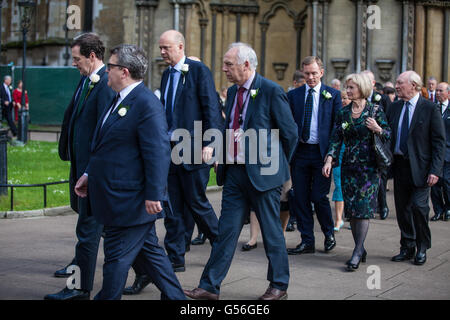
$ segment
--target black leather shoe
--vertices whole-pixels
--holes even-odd
[[[286,227],[286,231],[289,232],[295,231],[295,228],[293,224],[289,222]]]
[[[443,220],[445,221],[449,221],[450,219],[450,210],[447,210],[444,215],[444,216]]]
[[[190,251],[190,244],[188,243],[186,243],[185,248],[185,253]]]
[[[385,220],[388,216],[389,212],[389,209],[386,207],[381,210],[380,211],[380,218],[381,220]]]
[[[257,248],[257,243],[253,244],[255,245],[250,245],[247,243],[248,244],[244,244],[242,247],[242,251],[249,251],[253,249]]]
[[[67,271],[67,268],[71,265],[68,265],[62,269],[55,271],[54,276],[60,278],[66,278],[72,275],[72,273]]]
[[[172,265],[174,272],[183,272],[187,269],[185,269],[185,265],[183,264],[176,264],[172,263]]]
[[[414,259],[414,264],[417,265],[421,265],[425,264],[426,260],[426,251],[422,251],[424,252],[417,252],[417,253]]]
[[[201,245],[205,243],[206,239],[206,235],[203,233],[199,233],[197,237],[191,241],[191,244],[194,245]]]
[[[433,221],[437,221],[440,220],[444,218],[444,215],[441,213],[437,213],[429,220]]]
[[[332,250],[336,245],[336,241],[333,235],[326,237],[324,242],[324,246],[325,252],[328,252]]]
[[[44,300],[89,300],[90,298],[90,292],[88,291],[73,289],[68,289],[67,287],[65,288],[59,292],[54,294],[49,294],[44,297]]]
[[[288,256],[289,255],[294,255],[310,253],[315,253],[315,249],[314,245],[308,245],[302,242],[295,248],[291,248],[287,249]]]
[[[391,261],[398,262],[406,261],[412,259],[414,256],[415,252],[415,248],[412,248],[408,249],[401,249],[399,254],[393,257],[392,257]]]
[[[135,281],[134,281],[133,285],[124,289],[123,292],[124,295],[135,295],[140,293],[148,284],[152,283],[150,276],[146,275],[136,275]]]

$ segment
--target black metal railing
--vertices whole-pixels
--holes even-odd
[[[43,200],[44,208],[48,207],[47,206],[47,186],[67,183],[69,182],[68,180],[64,180],[64,181],[53,182],[38,184],[25,184],[21,185],[15,184],[0,184],[0,188],[10,188],[10,205],[11,211],[14,211],[14,188],[21,187],[43,187]]]

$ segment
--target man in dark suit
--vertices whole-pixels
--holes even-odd
[[[428,99],[433,102],[437,103],[436,91],[437,83],[437,79],[434,77],[432,76],[428,78],[427,83],[427,87]]]
[[[81,197],[88,196],[95,219],[104,226],[104,242],[105,262],[103,268],[103,284],[101,290],[94,299],[120,299],[126,282],[129,269],[132,263],[137,259],[162,293],[162,299],[186,299],[163,248],[159,247],[155,227],[155,221],[162,210],[163,202],[168,200],[167,191],[167,181],[170,159],[170,145],[167,133],[167,125],[162,105],[153,93],[147,89],[142,81],[148,66],[148,61],[142,49],[132,45],[120,45],[112,49],[108,65],[108,85],[118,94],[102,115],[92,138],[91,154],[86,172],[78,181],[74,191]]]
[[[419,75],[413,71],[406,71],[397,78],[396,89],[400,100],[392,104],[388,111],[387,116],[392,132],[391,148],[394,154],[393,172],[394,180],[394,195],[397,219],[401,234],[400,242],[401,246],[400,253],[391,259],[396,262],[409,260],[413,258],[416,265],[423,265],[426,261],[426,250],[431,247],[431,234],[428,224],[430,187],[436,184],[442,174],[445,151],[445,130],[441,115],[436,105],[418,94],[422,86],[422,81]]]
[[[327,178],[322,175],[322,169],[327,151],[336,113],[342,106],[340,92],[321,83],[321,79],[324,73],[322,61],[317,57],[311,56],[304,59],[302,63],[302,70],[306,79],[306,84],[288,93],[289,102],[298,130],[299,140],[294,157],[291,163],[292,180],[294,192],[294,211],[297,215],[297,227],[301,234],[301,243],[295,248],[288,249],[288,254],[293,255],[315,252],[314,222],[311,201],[314,205],[315,211],[325,237],[324,245],[326,253],[331,250],[337,245],[334,236],[334,225],[328,195],[331,183],[331,178]]]
[[[380,183],[378,193],[378,207],[377,211],[380,215],[380,219],[382,220],[386,219],[389,213],[389,209],[387,205],[386,197],[386,193],[388,176],[388,170],[389,169],[385,168],[380,171]],[[368,98],[368,102],[369,101],[376,105],[382,107],[384,112],[387,113],[390,104],[390,100],[388,96],[383,94],[378,93],[375,89],[376,82],[374,74],[370,70],[366,70],[361,73],[368,76],[368,77],[372,83],[373,88],[371,94]]]
[[[436,97],[438,104],[438,109],[442,116],[444,122],[446,133],[446,139],[445,158],[442,178],[440,178],[437,184],[431,187],[431,198],[435,215],[429,220],[434,221],[438,221],[442,219],[447,222],[450,218],[450,124],[449,93],[450,86],[446,82],[442,82],[436,86]]]
[[[99,243],[103,226],[94,219],[87,199],[79,198],[74,191],[74,187],[78,179],[83,175],[89,161],[90,146],[96,125],[103,112],[109,105],[114,96],[114,91],[106,85],[108,80],[103,60],[105,48],[97,34],[87,33],[75,38],[71,46],[73,61],[72,65],[79,69],[81,76],[78,86],[65,112],[59,144],[59,156],[64,161],[70,161],[71,165],[70,176],[70,195],[71,207],[79,214],[76,229],[76,234],[78,241],[75,248],[75,257],[68,266],[55,272],[56,277],[66,277],[72,274],[66,270],[71,265],[77,265],[81,272],[81,288],[70,289],[66,288],[55,294],[48,294],[44,299],[59,300],[80,299],[89,298],[90,291],[92,291]]]
[[[10,75],[5,75],[3,84],[0,87],[0,97],[1,101],[2,113],[3,118],[6,118],[7,122],[13,136],[13,137],[17,137],[17,128],[13,120],[13,114],[12,91],[10,88],[12,80]]]
[[[184,158],[180,164],[171,163],[169,175],[169,195],[174,215],[165,217],[166,234],[164,242],[169,257],[176,272],[185,270],[185,258],[186,240],[184,236],[186,227],[187,215],[191,214],[200,230],[212,241],[218,236],[218,219],[206,195],[206,188],[208,183],[211,166],[202,161],[206,158],[212,156],[212,150],[205,142],[199,148],[195,148],[194,138],[196,134],[202,134],[209,129],[219,129],[221,120],[221,113],[213,78],[209,69],[201,62],[186,58],[184,52],[184,36],[176,30],[170,30],[163,33],[160,37],[159,44],[161,56],[169,66],[162,75],[161,84],[161,100],[165,109],[170,138],[174,132],[188,131],[191,136],[191,155],[189,159]],[[201,123],[201,131],[194,130],[195,122]],[[179,137],[174,136],[172,140],[173,147],[178,141]]]
[[[280,196],[283,183],[289,179],[289,171],[288,162],[293,154],[297,139],[297,128],[290,112],[286,95],[280,86],[256,74],[257,58],[253,49],[248,45],[241,43],[234,43],[224,56],[222,69],[230,82],[235,83],[227,92],[226,111],[226,141],[223,145],[223,153],[226,163],[219,164],[217,170],[217,185],[223,185],[222,208],[219,224],[219,235],[213,244],[210,257],[201,277],[199,287],[192,290],[184,290],[187,296],[194,299],[218,300],[221,283],[228,272],[245,219],[252,207],[260,224],[266,252],[269,261],[268,274],[269,288],[259,299],[268,300],[286,299],[289,279],[289,267],[282,227],[280,223]],[[270,141],[265,147],[262,147],[262,141]],[[247,135],[251,136],[253,131],[254,137],[246,140]],[[272,139],[275,133],[279,133],[276,138]],[[269,154],[272,158],[266,161]],[[260,148],[258,154],[256,146]]]

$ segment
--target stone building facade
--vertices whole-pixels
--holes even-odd
[[[236,41],[247,42],[253,46],[259,58],[258,72],[280,84],[286,89],[290,86],[293,74],[304,57],[312,54],[320,56],[324,62],[326,71],[324,80],[327,84],[334,78],[342,78],[349,73],[371,68],[379,82],[395,81],[396,75],[405,70],[414,69],[425,78],[433,75],[440,81],[449,81],[449,27],[450,1],[424,0],[69,0],[39,0],[29,34],[27,65],[63,66],[71,63],[67,45],[75,35],[85,31],[93,31],[100,35],[108,48],[121,43],[130,43],[139,45],[147,52],[151,62],[146,82],[153,89],[158,89],[162,70],[166,67],[159,55],[158,38],[165,30],[174,28],[181,31],[186,37],[186,53],[200,58],[213,72],[217,89],[230,85],[221,71],[222,58],[229,44]],[[22,44],[17,0],[2,0],[1,49],[0,64],[12,62],[21,66]],[[65,30],[66,20],[73,18],[73,12],[67,13],[67,6],[78,5],[81,23],[78,30]]]

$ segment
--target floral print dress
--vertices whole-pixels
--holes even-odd
[[[345,149],[341,164],[341,179],[344,202],[345,217],[363,219],[373,218],[377,205],[377,198],[379,183],[379,177],[374,146],[373,132],[367,128],[365,122],[372,111],[373,105],[368,101],[359,118],[352,118],[352,103],[340,109],[336,116],[335,125],[331,138],[328,154],[333,158],[334,166],[339,165],[339,155],[343,142],[345,145]],[[375,107],[375,114],[374,118],[382,129],[381,137],[387,140],[390,139],[391,131],[388,125],[386,117],[383,111],[379,108]]]

